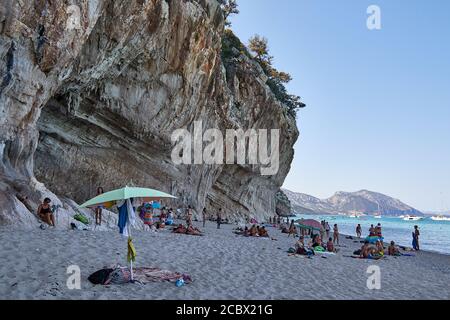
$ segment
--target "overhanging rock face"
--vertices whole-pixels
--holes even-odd
[[[36,221],[29,211],[34,211],[42,197],[48,195],[70,215],[75,207],[59,197],[83,201],[94,195],[97,185],[109,189],[129,184],[148,186],[169,192],[179,197],[178,203],[170,203],[171,207],[191,203],[198,213],[205,205],[212,213],[220,206],[229,218],[274,216],[276,206],[275,196],[288,172],[293,158],[293,146],[298,136],[295,120],[288,116],[265,83],[266,79],[258,66],[243,55],[233,62],[232,67],[223,63],[221,53],[223,18],[217,2],[212,0],[196,1],[86,1],[78,0],[70,8],[62,2],[28,2],[20,7],[16,0],[2,3],[2,24],[0,38],[0,68],[2,76],[0,90],[0,223],[33,225]],[[195,121],[202,121],[203,129],[216,128],[224,132],[228,129],[280,129],[280,156],[278,174],[261,177],[259,165],[175,165],[171,159],[171,135],[176,129],[185,128],[192,133]]]

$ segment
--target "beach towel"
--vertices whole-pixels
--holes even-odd
[[[175,282],[179,279],[183,279],[185,284],[192,282],[190,275],[184,274],[177,272],[170,271],[157,268],[139,267],[134,269],[133,270],[133,276],[134,280],[144,284],[152,282],[162,282],[166,281],[171,282]]]
[[[79,213],[75,215],[74,216],[73,218],[78,221],[79,221],[84,224],[87,225],[89,224],[89,221],[87,217],[80,213]]]

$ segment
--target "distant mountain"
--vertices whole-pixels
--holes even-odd
[[[441,215],[450,216],[450,211],[425,211],[424,214],[427,215]]]
[[[375,215],[379,213],[385,216],[414,215],[423,216],[423,213],[409,206],[398,200],[383,194],[365,190],[354,192],[337,192],[331,197],[327,199],[321,199],[302,193],[296,193],[286,189],[282,189],[290,200],[292,209],[294,213],[316,214],[362,214]]]

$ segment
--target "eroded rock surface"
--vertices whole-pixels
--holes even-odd
[[[166,204],[175,207],[191,204],[198,213],[205,206],[213,213],[220,207],[229,218],[266,217],[275,215],[277,193],[289,170],[293,157],[293,146],[298,136],[295,119],[288,115],[267,86],[265,76],[257,64],[243,54],[224,65],[220,52],[224,23],[220,7],[215,0],[160,0],[136,1],[76,0],[70,6],[61,1],[18,1],[8,0],[1,3],[0,29],[0,223],[34,226],[38,223],[33,214],[42,198],[49,195],[55,204],[60,204],[69,220],[76,207],[68,199],[81,203],[94,195],[99,184],[106,190],[130,184],[146,186],[173,193],[179,201]],[[202,121],[203,129],[280,129],[280,163],[277,175],[261,176],[259,165],[173,165],[171,135],[175,129],[185,128],[192,132],[195,121]]]

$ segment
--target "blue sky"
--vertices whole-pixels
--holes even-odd
[[[444,0],[276,0],[239,0],[240,14],[232,18],[232,28],[245,44],[254,33],[268,38],[270,50],[277,68],[290,73],[294,79],[288,86],[291,92],[301,96],[307,107],[299,112],[298,120],[301,136],[295,147],[295,158],[284,186],[294,191],[307,193],[322,198],[330,197],[335,191],[354,191],[365,189],[381,192],[397,198],[421,210],[450,210],[450,1]],[[382,30],[369,31],[366,26],[367,8],[371,3],[381,7]]]

